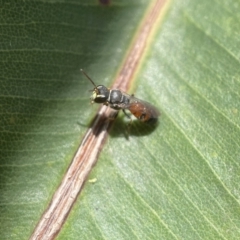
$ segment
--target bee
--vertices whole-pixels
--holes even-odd
[[[116,110],[122,110],[125,115],[132,121],[131,116],[125,111],[128,110],[138,119],[142,122],[149,123],[156,123],[160,114],[159,112],[154,106],[147,102],[137,98],[132,95],[130,95],[121,91],[118,89],[110,89],[106,87],[103,85],[99,85],[97,86],[89,76],[81,69],[80,71],[84,74],[89,81],[93,84],[94,88],[92,92],[91,101],[93,103],[97,103],[105,105],[110,107]]]

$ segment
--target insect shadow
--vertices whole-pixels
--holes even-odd
[[[112,124],[108,130],[109,135],[114,138],[121,137],[128,139],[132,136],[139,136],[137,137],[149,135],[158,127],[159,123],[158,119],[154,122],[152,122],[148,124],[142,122],[137,119],[135,119],[129,120],[124,114],[120,114],[120,116],[116,116],[120,113],[116,112],[116,115],[114,121],[113,119],[109,119],[110,123],[112,120]],[[95,120],[98,116],[97,114],[88,124],[79,122],[77,124],[85,128],[87,127],[92,128],[92,125]],[[93,133],[96,136],[98,136],[102,130],[101,128],[94,128]],[[105,120],[106,122],[106,117],[102,116],[105,118],[104,122]]]
[[[124,115],[120,115],[115,119],[113,124],[109,132],[109,135],[112,137],[124,137],[127,139],[128,139],[132,136],[139,136],[137,137],[149,135],[158,127],[159,123],[158,119],[155,120],[155,122],[152,122],[148,124],[142,122],[137,119],[132,119],[132,121],[131,122],[128,118],[126,121],[126,117]]]

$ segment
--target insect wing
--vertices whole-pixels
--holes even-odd
[[[128,110],[137,118],[141,121],[143,122],[152,123],[156,122],[160,114],[160,112],[154,106],[147,102],[131,96],[131,98],[128,106]]]

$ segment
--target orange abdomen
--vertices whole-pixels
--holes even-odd
[[[128,108],[131,113],[137,118],[141,121],[144,122],[156,122],[160,114],[158,110],[155,107],[148,103],[140,100],[134,100],[129,106]]]

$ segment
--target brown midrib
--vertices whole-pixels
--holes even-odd
[[[116,111],[113,110],[103,105],[99,110],[91,126],[86,133],[60,185],[54,194],[48,207],[43,214],[36,227],[30,239],[34,239],[48,240],[53,239],[57,236],[81,190],[84,182],[86,179],[97,159],[100,152],[107,138],[109,129],[113,121],[108,120],[116,117]],[[154,5],[152,5],[141,26],[130,49],[125,61],[113,85],[113,88],[118,88],[126,92],[128,89],[133,76],[137,69],[141,60],[148,41],[150,37],[150,33],[152,29],[157,21],[164,4],[165,4],[166,0],[157,0]]]

